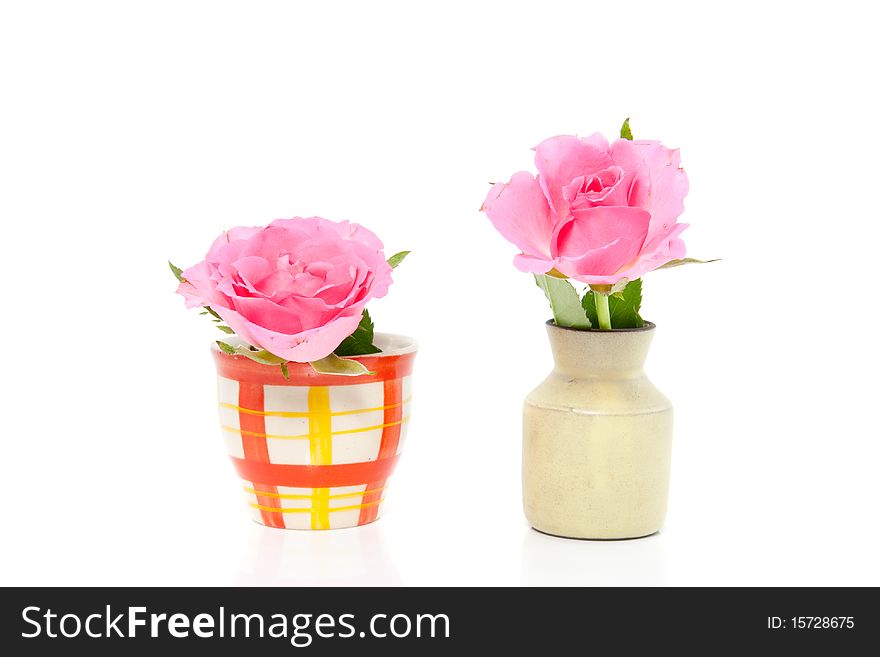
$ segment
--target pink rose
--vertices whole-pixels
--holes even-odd
[[[370,299],[384,297],[392,280],[391,269],[382,252],[383,244],[370,230],[346,221],[339,223],[317,217],[295,219],[278,219],[265,228],[236,227],[222,234],[212,245],[205,260],[182,272],[183,281],[176,291],[185,297],[187,307],[210,306],[242,339],[279,357],[298,362],[309,362],[325,358],[358,327],[365,306]]]
[[[554,268],[571,278],[590,284],[613,284],[622,279],[633,280],[671,260],[685,257],[685,246],[678,236],[688,225],[677,223],[688,188],[687,176],[681,168],[678,150],[671,150],[654,141],[618,139],[610,146],[605,138],[597,133],[589,137],[559,136],[548,139],[536,147],[537,178],[527,171],[514,174],[509,183],[496,183],[490,190],[482,208],[500,233],[522,251],[513,262],[522,272],[545,273]]]

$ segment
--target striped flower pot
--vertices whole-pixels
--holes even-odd
[[[269,527],[296,529],[331,529],[355,527],[378,519],[387,490],[387,483],[401,451],[409,418],[411,373],[417,347],[411,338],[387,334],[376,334],[374,342],[382,353],[355,358],[375,374],[354,377],[318,374],[307,364],[289,363],[289,379],[284,378],[279,367],[260,364],[244,356],[224,354],[215,346],[213,352],[218,374],[219,415],[226,447],[243,486],[254,520]]]

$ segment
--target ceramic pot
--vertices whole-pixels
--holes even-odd
[[[318,375],[308,364],[289,363],[289,379],[284,378],[278,366],[263,365],[240,355],[230,355],[212,348],[217,369],[220,422],[227,450],[242,484],[254,521],[271,527],[294,529],[332,529],[353,527],[375,521],[380,515],[389,480],[402,449],[410,412],[411,374],[417,346],[411,338],[377,333],[373,341],[382,353],[354,358],[375,374],[355,376]]]
[[[523,487],[525,517],[539,531],[564,537],[594,539],[622,539],[647,536],[660,530],[665,518],[669,483],[673,411],[670,402],[647,378],[642,369],[656,326],[646,322],[644,328],[607,331],[560,328],[550,321],[547,325],[555,365],[552,373],[524,400]]]

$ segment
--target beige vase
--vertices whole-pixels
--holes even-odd
[[[523,433],[523,493],[526,518],[536,530],[559,536],[590,539],[620,539],[642,537],[658,532],[665,520],[668,493],[673,415],[671,403],[648,379],[642,369],[656,326],[646,322],[645,328],[607,331],[560,328],[549,321],[547,325],[555,364],[553,372],[525,399]]]

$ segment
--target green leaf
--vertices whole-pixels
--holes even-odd
[[[586,329],[591,327],[590,321],[585,314],[576,290],[569,281],[544,274],[537,274],[535,277],[537,285],[543,290],[550,304],[556,326],[581,329]]]
[[[206,312],[206,313],[211,315],[217,320],[223,321],[219,314],[218,314],[209,306],[205,306],[204,308]]]
[[[182,275],[182,270],[169,261],[168,260],[168,264],[172,272],[179,282],[183,282],[185,280]]]
[[[358,376],[366,374],[374,374],[358,361],[340,358],[333,353],[322,359],[309,363],[317,373],[345,376]]]
[[[342,341],[334,351],[335,356],[344,357],[373,354],[382,351],[373,344],[374,330],[374,325],[366,308],[363,312],[361,321],[353,333]]]
[[[216,342],[221,351],[227,354],[232,355],[236,354],[237,352],[236,348],[229,344],[219,340]]]
[[[393,269],[403,262],[407,255],[411,254],[411,251],[402,251],[395,254],[388,258],[387,262],[391,267]]]
[[[270,365],[280,365],[286,363],[286,359],[277,356],[265,350],[261,350],[253,351],[248,349],[240,348],[236,352],[260,363]]]
[[[267,365],[278,365],[284,378],[289,379],[288,361],[273,354],[265,350],[260,350],[252,346],[241,347],[237,347],[221,341],[217,341],[217,344],[223,352],[232,355],[242,355],[256,362]],[[217,327],[232,333],[232,330],[228,327],[221,327]]]
[[[279,365],[287,363],[288,361],[271,353],[266,350],[262,350],[251,347],[234,346],[221,341],[217,341],[219,348],[226,353],[232,355],[242,355],[250,359],[263,364],[272,365]]]
[[[633,140],[633,135],[631,131],[630,124],[630,118],[626,118],[621,127],[620,134],[620,138],[628,140]]]
[[[644,327],[644,321],[639,314],[642,297],[642,283],[640,278],[628,283],[621,293],[614,293],[609,296],[609,305],[611,324],[612,329],[635,328],[640,328]],[[588,291],[584,296],[582,303],[584,311],[592,323],[598,326],[598,318],[595,298],[596,292]]]
[[[217,328],[223,332],[227,334],[234,334],[234,330],[229,327],[224,325],[219,324],[215,327]]]
[[[672,260],[655,269],[656,270],[672,268],[689,264],[706,264],[719,261],[721,259],[714,259],[706,261],[693,258],[680,259]]]

